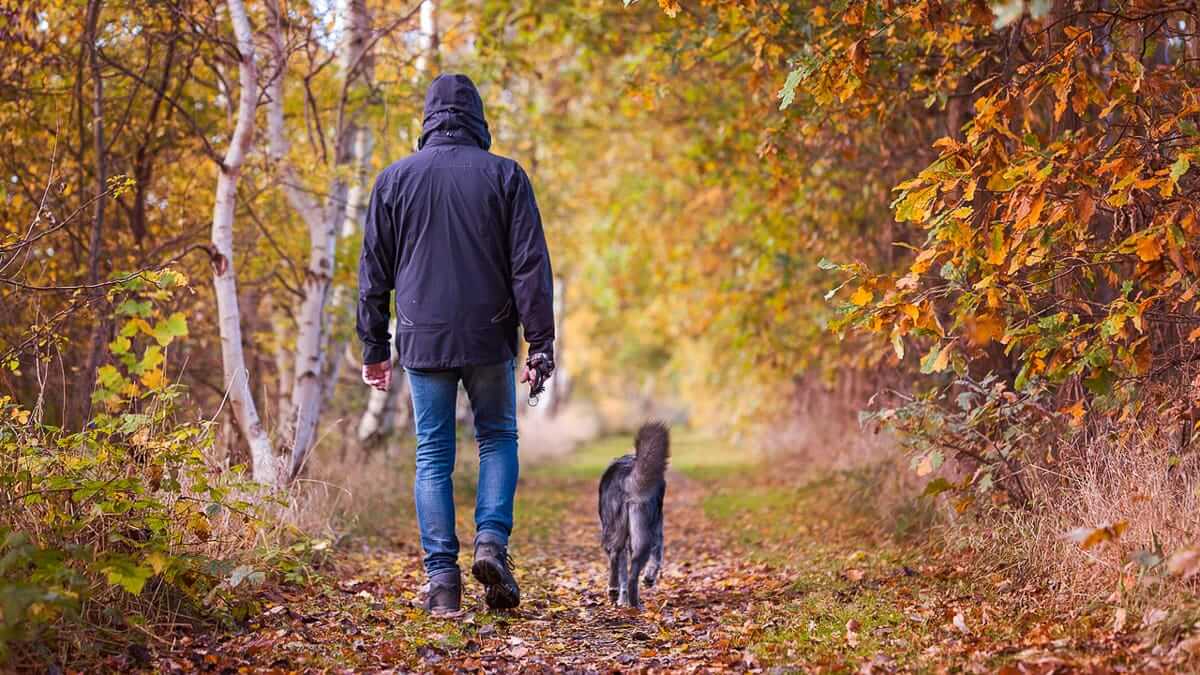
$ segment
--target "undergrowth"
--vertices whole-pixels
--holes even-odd
[[[221,471],[209,464],[214,425],[205,421],[179,421],[174,408],[183,391],[165,376],[170,348],[188,332],[184,316],[165,312],[173,293],[187,284],[181,275],[168,271],[144,274],[111,288],[108,297],[122,323],[109,348],[111,362],[99,369],[93,416],[85,429],[74,432],[44,423],[40,404],[31,410],[0,396],[0,651],[0,660],[19,668],[38,663],[82,662],[162,635],[179,626],[204,622],[231,624],[257,612],[256,588],[272,576],[283,578],[301,573],[309,552],[305,542],[265,549],[263,532],[271,528],[273,497],[247,478],[243,466]]]

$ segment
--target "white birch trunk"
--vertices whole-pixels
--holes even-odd
[[[236,189],[243,162],[253,140],[255,111],[257,96],[257,78],[252,31],[242,0],[228,0],[228,6],[241,59],[239,66],[239,95],[235,128],[218,176],[212,223],[212,240],[217,256],[214,266],[214,287],[216,296],[224,378],[230,404],[239,427],[250,448],[253,478],[260,483],[275,485],[278,480],[278,465],[269,439],[262,425],[252,396],[242,343],[242,333],[234,262],[233,227],[236,203]]]
[[[437,64],[439,41],[437,15],[437,4],[435,0],[422,0],[419,12],[419,20],[418,47],[420,51],[415,64],[419,78],[428,75]]]
[[[423,0],[419,10],[418,48],[420,52],[416,61],[417,81],[429,74],[431,67],[436,63],[438,50],[437,3],[433,0]],[[387,422],[385,416],[389,407],[390,393],[376,390],[372,388],[369,394],[368,402],[358,426],[358,437],[361,442],[367,442],[386,430]],[[395,364],[396,357],[394,342],[396,328],[394,320],[390,329],[393,337],[392,354],[393,370],[391,382],[395,383],[405,374]]]
[[[555,319],[555,338],[554,352],[555,370],[553,375],[546,383],[546,390],[540,398],[539,406],[535,409],[542,418],[552,418],[558,414],[564,401],[567,388],[567,374],[565,368],[563,330],[565,314],[565,281],[560,277],[556,277],[553,281],[553,308]]]
[[[337,48],[343,83],[334,153],[335,169],[323,208],[304,190],[288,157],[290,147],[282,111],[287,62],[281,8],[272,2],[269,6],[272,22],[271,41],[275,71],[269,89],[269,150],[272,161],[276,164],[289,203],[307,225],[310,239],[309,257],[302,289],[303,298],[297,317],[296,346],[289,422],[286,427],[291,436],[291,460],[289,476],[295,478],[316,439],[316,431],[326,389],[324,378],[329,337],[327,309],[334,270],[337,237],[345,218],[349,187],[339,168],[363,161],[355,154],[370,146],[359,142],[359,128],[355,121],[358,110],[346,111],[346,103],[353,84],[365,71],[366,49],[370,42],[370,22],[364,0],[342,0],[338,5],[338,20],[345,33]]]

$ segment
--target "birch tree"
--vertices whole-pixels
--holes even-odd
[[[291,461],[289,475],[295,478],[314,443],[325,391],[324,378],[329,338],[328,306],[335,262],[336,242],[346,216],[349,187],[345,169],[362,165],[371,144],[362,138],[363,128],[358,120],[366,97],[353,95],[357,86],[366,81],[370,66],[371,24],[364,0],[340,0],[337,6],[338,20],[342,33],[335,49],[342,85],[337,111],[333,171],[323,204],[313,198],[304,185],[289,157],[290,143],[283,112],[288,60],[285,8],[275,2],[269,3],[270,25],[270,42],[274,72],[268,88],[269,156],[275,166],[289,205],[303,220],[309,232],[309,250],[302,290],[302,300],[298,315],[290,407],[286,429],[291,441]]]
[[[237,185],[245,158],[253,142],[257,96],[257,73],[252,31],[243,0],[228,0],[227,4],[236,39],[239,87],[235,128],[219,169],[213,211],[211,240],[215,251],[213,267],[224,380],[228,400],[240,430],[250,447],[253,479],[265,484],[275,484],[278,477],[278,465],[268,436],[261,423],[251,391],[244,353],[233,248],[233,226],[237,196]]]
[[[395,347],[393,342],[391,359],[393,364],[392,388],[387,392],[371,389],[366,407],[360,419],[357,431],[359,442],[370,442],[393,427],[388,413],[396,408],[391,402],[407,395],[407,379],[396,363]],[[422,0],[419,7],[418,54],[415,66],[417,80],[428,77],[432,69],[437,67],[439,61],[438,10],[436,0]],[[390,332],[394,339],[397,328],[394,316],[390,326]]]

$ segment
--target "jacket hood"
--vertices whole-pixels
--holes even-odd
[[[486,151],[491,147],[491,137],[484,113],[483,102],[471,78],[461,74],[441,74],[434,79],[426,94],[422,131],[418,144],[418,150],[432,141],[435,146],[444,142],[457,142],[464,137]]]

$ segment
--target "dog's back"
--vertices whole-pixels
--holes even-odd
[[[651,422],[640,428],[635,439],[635,452],[616,459],[609,465],[600,482],[599,503],[603,545],[610,558],[610,597],[616,602],[638,606],[637,579],[644,569],[646,586],[653,586],[661,565],[663,546],[663,502],[666,487],[665,474],[669,453],[669,431],[663,423]]]

